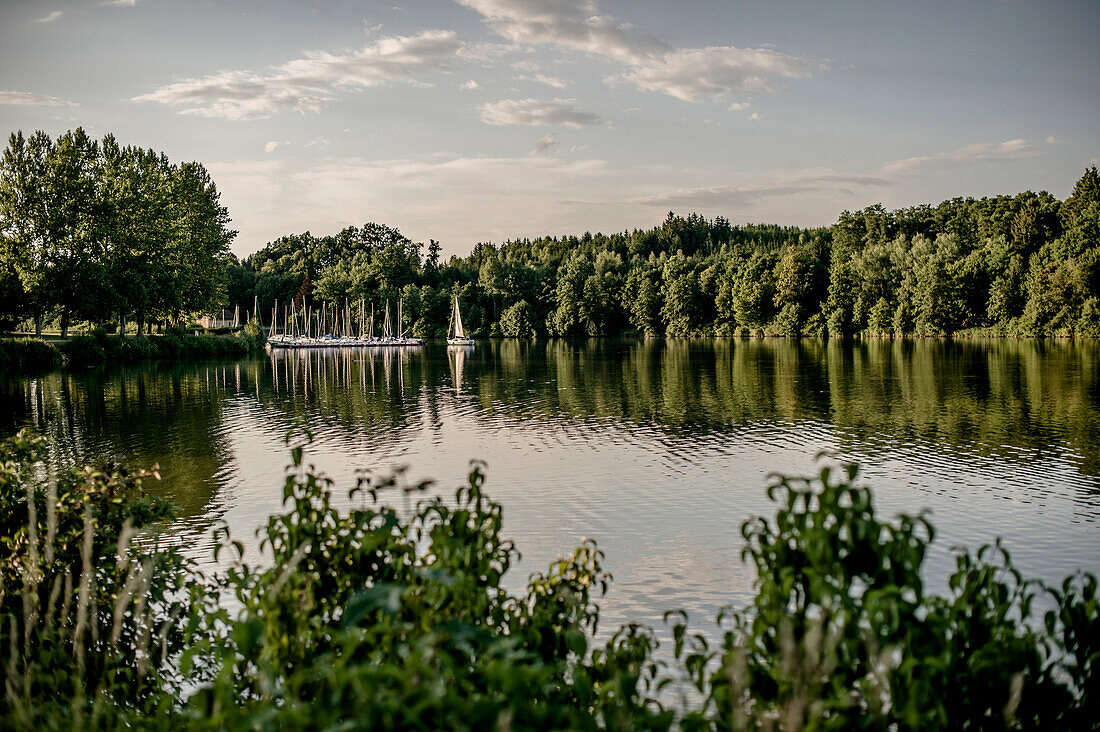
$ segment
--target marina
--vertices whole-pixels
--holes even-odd
[[[365,301],[360,300],[357,316],[350,304],[346,302],[342,308],[326,304],[318,311],[307,307],[297,308],[293,306],[284,310],[281,330],[280,328],[278,303],[273,307],[271,321],[268,331],[267,345],[271,349],[313,349],[379,347],[419,347],[424,345],[423,339],[404,335],[402,301],[398,299],[396,329],[392,323],[390,301],[386,299],[381,336],[376,336],[374,332],[375,313],[373,303],[368,318]]]

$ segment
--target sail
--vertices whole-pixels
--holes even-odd
[[[391,338],[393,334],[392,329],[390,311],[390,304],[388,298],[386,303],[383,327],[383,337],[387,338]]]
[[[458,298],[455,296],[454,305],[455,326],[454,333],[454,338],[466,338],[461,319],[461,315],[458,303]]]

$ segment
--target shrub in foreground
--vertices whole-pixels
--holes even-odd
[[[405,509],[393,509],[387,495],[421,496],[425,486],[364,479],[349,494],[354,510],[335,509],[332,482],[303,463],[302,446],[295,446],[283,490],[285,509],[258,531],[268,562],[261,568],[242,562],[240,545],[224,534],[216,551],[237,554],[229,569],[205,575],[147,533],[135,542],[133,532],[162,518],[164,506],[140,493],[142,475],[111,466],[41,483],[41,439],[22,433],[3,447],[0,492],[4,512],[1,610],[6,642],[0,724],[6,727],[112,726],[221,728],[620,729],[1081,728],[1100,720],[1096,669],[1100,623],[1094,577],[1080,574],[1056,589],[1022,580],[999,545],[959,556],[946,596],[926,591],[919,572],[934,531],[925,516],[880,520],[852,465],[805,480],[777,478],[768,491],[778,505],[775,517],[745,523],[746,555],[757,573],[756,596],[747,607],[725,612],[717,646],[673,616],[673,647],[662,662],[652,630],[629,624],[597,644],[598,602],[610,583],[595,543],[585,543],[513,594],[502,586],[518,552],[502,535],[502,509],[484,494],[481,465],[450,498],[423,498]],[[676,701],[669,684],[685,682],[696,688]]]

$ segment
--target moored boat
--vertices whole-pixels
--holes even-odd
[[[458,298],[456,295],[453,300],[453,306],[450,324],[449,322],[447,341],[448,345],[457,346],[473,346],[475,343],[474,339],[467,336],[462,323]]]

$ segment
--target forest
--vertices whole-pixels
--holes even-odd
[[[964,332],[991,335],[1100,336],[1100,177],[1095,166],[1087,169],[1064,202],[1045,192],[952,200],[889,211],[879,205],[841,214],[834,226],[809,229],[771,225],[734,225],[725,219],[670,213],[658,227],[609,235],[555,236],[477,244],[468,256],[441,261],[439,243],[431,239],[426,249],[388,226],[371,223],[324,237],[306,233],[281,237],[242,261],[227,265],[226,280],[229,303],[250,310],[258,297],[262,319],[269,325],[274,312],[280,328],[288,313],[320,303],[366,302],[380,310],[385,299],[403,298],[406,329],[420,338],[444,334],[453,295],[460,298],[467,327],[481,337],[660,335],[675,336],[789,335],[943,336]]]
[[[960,334],[1100,337],[1100,176],[1095,166],[1086,169],[1064,202],[1045,192],[951,200],[889,211],[879,204],[841,214],[833,226],[814,228],[732,223],[725,218],[670,214],[652,229],[478,243],[468,255],[442,259],[440,242],[417,243],[387,225],[370,223],[321,237],[306,232],[280,237],[240,262],[228,249],[236,234],[210,174],[200,162],[172,163],[164,153],[120,144],[111,134],[97,142],[79,128],[54,139],[44,132],[12,134],[0,160],[0,329],[50,326],[65,337],[74,322],[102,330],[146,332],[154,322],[184,325],[225,305],[258,318],[263,326],[283,328],[290,314],[323,303],[363,302],[381,312],[385,301],[402,298],[405,331],[419,337],[440,336],[446,329],[453,296],[459,298],[468,330],[479,337],[812,335],[941,336]]]

